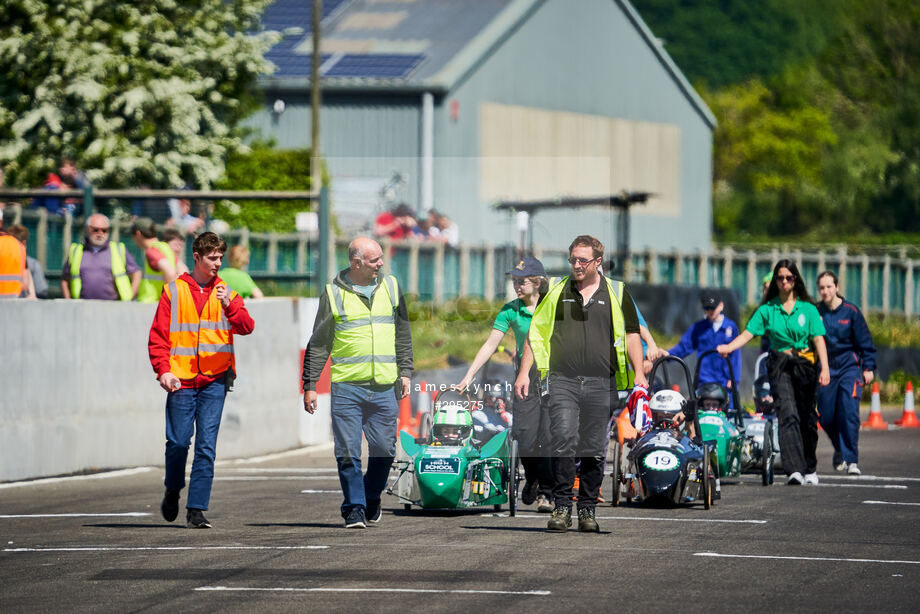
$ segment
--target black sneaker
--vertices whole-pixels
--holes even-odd
[[[367,509],[366,516],[367,522],[374,524],[380,523],[382,516],[382,506],[379,502],[376,504],[369,504]]]
[[[180,491],[167,489],[161,504],[161,513],[164,519],[169,522],[175,521],[178,515],[179,509],[179,503]]]
[[[360,507],[354,507],[349,513],[345,520],[345,529],[363,529],[367,527],[367,523],[364,509]]]
[[[209,529],[213,527],[203,514],[202,510],[189,508],[187,512],[187,522],[186,527],[192,529]]]
[[[547,532],[566,532],[572,525],[571,508],[567,507],[560,507],[558,506],[553,510],[551,519],[547,522]]]
[[[578,515],[579,519],[578,530],[581,532],[599,532],[599,527],[596,521],[595,514],[595,510],[592,506],[591,508],[582,508],[578,509]]]
[[[525,505],[530,505],[535,502],[538,494],[539,484],[537,480],[526,480],[523,488],[521,492],[521,502]]]

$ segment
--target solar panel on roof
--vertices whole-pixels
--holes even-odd
[[[312,55],[308,55],[298,54],[291,51],[275,52],[276,48],[266,54],[266,58],[277,66],[278,70],[271,76],[278,77],[308,77],[312,76]],[[320,59],[321,63],[327,61],[331,56],[328,54],[323,54]]]
[[[266,8],[262,18],[262,24],[266,30],[281,30],[292,27],[299,27],[304,29],[304,34],[308,36],[312,29],[312,2],[308,0],[277,0]],[[325,19],[348,0],[323,0],[322,7],[322,18]]]
[[[324,77],[355,78],[403,78],[407,76],[421,63],[425,56],[421,54],[346,54],[324,73]]]

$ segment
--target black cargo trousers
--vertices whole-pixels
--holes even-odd
[[[554,481],[553,497],[556,507],[572,507],[573,485],[576,472],[576,458],[580,460],[578,503],[578,509],[595,507],[603,478],[604,460],[608,437],[608,424],[614,410],[618,408],[620,403],[615,375],[594,377],[568,376],[550,372],[548,379],[548,409],[552,446],[552,466]]]

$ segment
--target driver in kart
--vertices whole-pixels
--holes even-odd
[[[464,446],[470,441],[473,431],[472,419],[469,411],[457,405],[450,405],[439,410],[435,416],[432,428],[432,445],[439,446]]]

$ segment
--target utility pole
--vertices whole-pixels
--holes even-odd
[[[319,116],[321,101],[320,76],[320,47],[322,12],[322,0],[312,0],[313,15],[312,22],[313,26],[312,43],[313,48],[312,55],[311,88],[311,128],[312,132],[311,147],[311,188],[314,192],[320,189],[321,173],[319,169],[320,145],[320,135]]]

